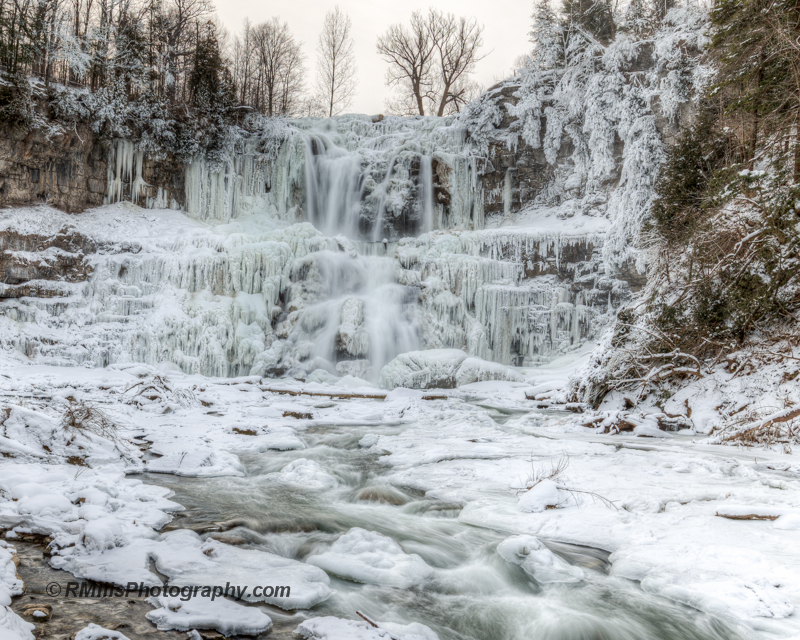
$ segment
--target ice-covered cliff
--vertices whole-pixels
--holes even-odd
[[[117,140],[107,152],[106,206],[71,218],[50,209],[7,210],[0,214],[3,283],[0,302],[3,344],[35,359],[102,365],[123,361],[159,363],[209,375],[351,375],[378,380],[381,368],[400,353],[429,348],[452,348],[505,365],[539,364],[594,339],[644,278],[645,262],[636,240],[649,206],[665,140],[686,115],[683,106],[704,76],[692,57],[702,44],[702,13],[672,14],[655,40],[639,41],[624,35],[606,47],[588,40],[567,67],[545,75],[535,64],[489,91],[461,115],[444,118],[346,116],[324,120],[262,120],[260,127],[233,137],[225,161],[212,164],[202,157],[159,175],[158,163],[133,141]]]

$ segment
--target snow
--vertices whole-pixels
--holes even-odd
[[[17,577],[16,568],[13,559],[16,551],[4,542],[0,542],[0,630],[8,640],[33,640],[34,625],[22,619],[10,609],[11,597],[21,595],[24,589],[24,583]]]
[[[364,621],[348,620],[327,616],[325,617],[312,618],[303,622],[295,629],[294,634],[298,637],[308,640],[390,640],[391,636],[388,631],[374,628]]]
[[[405,625],[395,623],[379,622],[377,628],[362,620],[351,620],[338,618],[331,616],[323,616],[309,619],[300,624],[294,631],[295,636],[309,640],[439,640],[438,636],[429,628],[419,623],[413,623]]]
[[[147,190],[141,174],[147,148],[120,139],[111,145],[107,205],[73,217],[45,206],[0,210],[0,231],[29,235],[42,245],[63,232],[85,237],[86,255],[50,247],[39,251],[8,251],[8,258],[36,267],[79,258],[92,270],[86,282],[34,281],[56,296],[0,300],[0,454],[0,525],[9,540],[26,532],[52,536],[50,565],[78,577],[114,584],[201,586],[225,583],[252,590],[244,599],[295,611],[352,615],[356,598],[367,597],[390,622],[369,623],[327,615],[304,620],[295,632],[305,638],[436,640],[433,629],[411,619],[401,602],[423,593],[437,604],[461,599],[463,584],[508,603],[529,602],[497,575],[511,573],[538,583],[553,618],[564,592],[583,594],[613,585],[672,614],[669,603],[688,605],[761,639],[799,636],[800,577],[800,466],[791,450],[747,450],[721,446],[720,424],[742,429],[792,412],[799,386],[774,365],[753,376],[734,376],[720,368],[663,403],[627,411],[622,394],[611,395],[596,412],[583,403],[563,405],[569,383],[595,374],[609,334],[594,355],[588,354],[631,292],[619,270],[646,267],[638,242],[665,147],[661,130],[677,125],[688,98],[702,91],[709,72],[698,55],[706,42],[707,12],[690,5],[671,10],[650,42],[623,34],[606,47],[577,34],[565,51],[553,14],[537,9],[537,45],[521,75],[450,118],[345,118],[266,123],[262,136],[240,141],[221,168],[198,158],[186,172],[186,211]],[[290,495],[298,519],[313,511],[312,532],[253,530],[242,512],[242,539],[163,528],[181,508],[158,482],[222,488],[243,499],[262,489],[270,508]],[[486,219],[480,173],[493,143],[513,152],[523,142],[540,151],[549,165],[545,188],[512,215],[510,177],[493,197],[503,197],[504,215]],[[161,629],[213,628],[227,634],[259,634],[272,624],[262,610],[230,601],[157,597],[149,616]],[[10,546],[0,544],[0,630],[14,638],[31,638],[31,625],[9,610],[10,598],[22,592]],[[376,461],[382,487],[406,504],[369,503],[357,497],[365,460]],[[569,543],[609,551],[608,574],[570,562],[556,545]],[[91,429],[66,426],[65,415],[78,405],[99,408],[107,426]],[[433,196],[435,166],[449,175],[450,215]],[[251,595],[265,583],[292,587],[288,597]],[[494,542],[464,551],[465,528]],[[76,638],[123,637],[90,624]],[[515,87],[517,105],[499,103],[500,91]],[[421,516],[414,510],[441,506],[446,517]],[[645,72],[632,68],[651,49],[653,61]],[[452,550],[426,546],[437,536],[449,540]],[[150,471],[146,485],[132,475]],[[683,430],[665,432],[666,419]],[[506,115],[518,120],[499,130]]]
[[[170,584],[181,586],[202,586],[229,583],[235,587],[249,587],[248,593],[242,597],[249,602],[261,601],[286,609],[309,608],[328,598],[331,594],[328,576],[318,568],[293,560],[255,549],[244,549],[212,540],[203,541],[191,531],[179,530],[165,535],[162,543],[154,548],[158,570],[170,577]],[[289,594],[255,595],[252,590],[255,586],[289,586]]]
[[[334,488],[338,486],[337,480],[324,471],[320,465],[314,461],[303,458],[299,458],[286,465],[275,477],[277,481],[309,491],[319,491]]]
[[[404,589],[421,584],[433,575],[433,569],[417,554],[406,554],[398,543],[386,536],[359,528],[353,528],[347,533],[339,537],[328,551],[309,557],[308,562],[333,574],[359,582],[383,585]]]
[[[127,636],[118,631],[109,630],[91,622],[88,626],[78,631],[74,636],[74,640],[129,640]]]
[[[455,386],[455,377],[459,367],[467,357],[464,352],[456,349],[433,349],[424,351],[413,351],[401,354],[381,370],[381,385],[386,388],[393,389],[397,387],[420,388],[451,388]]]
[[[185,599],[164,596],[152,598],[152,603],[159,608],[147,613],[147,618],[157,625],[159,630],[169,630],[188,631],[192,629],[214,629],[226,636],[237,635],[257,635],[269,629],[272,625],[272,621],[265,613],[254,607],[248,607],[223,598],[210,599],[201,597]]]
[[[209,447],[196,448],[192,450],[187,450],[177,447],[153,446],[150,451],[162,457],[149,461],[146,466],[148,471],[159,473],[169,473],[177,475],[195,477],[205,477],[229,475],[243,476],[244,472],[237,456],[228,452],[216,451]]]
[[[308,424],[328,425],[325,430],[357,429],[351,447],[378,457],[389,486],[462,507],[453,523],[503,532],[497,559],[515,565],[541,585],[572,584],[577,590],[600,579],[597,572],[571,564],[547,545],[553,540],[611,551],[608,579],[633,580],[654,597],[692,606],[746,626],[756,638],[768,620],[773,638],[798,634],[794,612],[800,604],[800,559],[796,555],[799,506],[795,454],[745,450],[692,440],[694,436],[675,432],[673,438],[641,438],[631,433],[600,433],[581,425],[587,414],[538,410],[526,396],[533,389],[560,389],[587,358],[571,356],[551,366],[518,369],[528,382],[494,380],[474,383],[452,390],[443,399],[426,400],[424,391],[399,388],[386,394],[386,399],[338,398],[335,383],[263,382],[260,378],[214,379],[172,371],[163,374],[170,390],[161,404],[129,404],[129,386],[153,375],[147,366],[92,369],[23,364],[5,359],[0,393],[26,397],[25,411],[12,408],[9,427],[28,439],[0,465],[0,528],[53,536],[51,565],[79,577],[124,585],[130,580],[160,587],[161,579],[149,569],[149,560],[174,585],[291,585],[291,598],[261,598],[257,601],[290,609],[337,604],[326,571],[355,583],[352,588],[405,588],[409,585],[461,584],[458,572],[438,568],[439,557],[427,555],[414,535],[394,538],[384,528],[407,517],[394,505],[381,504],[380,526],[348,526],[346,534],[322,534],[313,553],[296,554],[290,533],[282,543],[269,536],[270,548],[236,546],[184,530],[158,533],[178,508],[166,490],[124,474],[134,468],[105,439],[86,440],[86,468],[68,464],[69,445],[60,439],[59,420],[66,406],[49,398],[70,396],[102,407],[118,426],[117,440],[150,443],[161,452],[209,449],[238,456],[257,451],[269,462],[263,480],[309,497],[321,492],[329,503],[350,495],[349,480],[328,457],[316,455]],[[20,592],[8,549],[0,545],[0,582],[8,594]],[[544,473],[565,455],[570,460],[566,470],[526,491],[531,475]],[[271,434],[303,447],[284,451],[269,448]],[[284,407],[314,414],[313,421],[282,417]],[[254,479],[231,474],[216,479],[247,487]],[[732,520],[716,514],[771,516],[776,520]],[[193,388],[195,396],[212,405],[177,401]],[[292,397],[262,390],[273,386],[301,394]],[[3,614],[24,632],[27,625],[3,608]],[[167,403],[174,407],[169,413],[154,409]],[[519,510],[527,499],[536,511]],[[402,636],[386,622],[386,632]],[[218,622],[238,620],[231,614]]]
[[[551,480],[547,479],[542,479],[534,486],[523,493],[518,502],[518,507],[520,511],[527,513],[536,513],[541,512],[550,507],[555,507],[562,501],[557,484]]]

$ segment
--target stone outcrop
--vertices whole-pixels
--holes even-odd
[[[108,143],[102,140],[86,125],[74,125],[70,130],[63,124],[46,129],[39,128],[28,131],[8,131],[0,136],[0,206],[12,206],[45,203],[70,213],[76,213],[104,204],[109,188],[109,167],[113,178],[117,167],[108,165],[115,159]],[[166,157],[158,159],[144,158],[142,165],[142,178],[145,183],[140,190],[139,200],[161,198],[164,201],[182,206],[185,201],[184,185],[185,175],[183,163],[173,158]],[[130,183],[123,181],[122,199],[131,199]]]
[[[98,251],[98,243],[73,229],[65,228],[54,235],[48,236],[33,233],[25,234],[12,230],[7,230],[0,234],[0,298],[39,297],[49,298],[69,295],[69,288],[64,285],[83,282],[88,279],[93,270],[87,258]]]
[[[26,132],[10,132],[0,138],[0,205],[22,205],[37,202],[45,202],[68,212],[78,212],[90,207],[102,204],[106,192],[107,168],[107,151],[87,126],[77,126],[72,131],[55,133],[42,129],[36,129]]]

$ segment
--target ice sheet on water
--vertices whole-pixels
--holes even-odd
[[[121,632],[105,628],[91,622],[90,624],[77,632],[73,638],[73,640],[129,640],[128,637]]]
[[[161,542],[153,546],[152,552],[155,556],[158,570],[170,577],[170,584],[198,586],[214,585],[229,582],[234,586],[248,586],[248,594],[243,598],[251,602],[262,601],[286,609],[303,609],[310,608],[328,598],[332,592],[327,574],[317,567],[259,550],[235,547],[210,539],[204,542],[193,531],[179,530],[164,535]],[[253,596],[254,586],[290,586],[289,595]]]
[[[432,576],[434,570],[417,554],[406,554],[398,543],[386,536],[356,527],[338,538],[328,550],[308,558],[307,562],[321,568],[330,573],[359,582],[389,586],[404,589],[420,584]]]
[[[236,455],[226,451],[217,450],[210,447],[194,447],[187,449],[182,443],[173,446],[165,445],[151,447],[151,453],[162,455],[158,458],[150,461],[146,465],[148,471],[156,473],[167,473],[181,476],[200,477],[229,476],[244,476],[244,468]]]

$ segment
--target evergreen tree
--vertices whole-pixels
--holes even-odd
[[[230,78],[230,73],[221,56],[215,28],[213,24],[209,22],[198,41],[194,57],[194,65],[189,80],[189,87],[191,103],[201,111],[210,112],[225,113],[233,103],[235,93]]]
[[[800,0],[718,0],[711,15],[714,30],[710,49],[719,63],[719,79],[715,88],[727,101],[725,115],[731,118],[738,115],[738,122],[733,123],[740,131],[740,135],[749,148],[750,156],[754,156],[761,138],[779,135],[788,136],[794,133],[794,140],[786,143],[794,149],[795,181],[800,180],[800,69]]]
[[[605,0],[563,0],[562,11],[568,21],[590,34],[602,44],[607,44],[615,38],[616,28],[610,4]]]
[[[653,13],[644,0],[631,0],[626,10],[624,18],[624,22],[621,29],[639,38],[651,35],[655,31],[654,17]]]
[[[534,6],[533,26],[529,36],[534,47],[531,57],[532,67],[543,71],[550,70],[563,66],[565,61],[565,32],[550,4],[549,0],[537,0]]]

